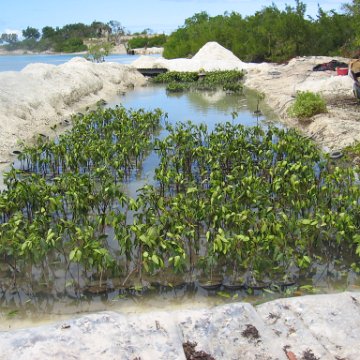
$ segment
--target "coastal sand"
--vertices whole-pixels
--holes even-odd
[[[82,58],[74,58],[68,62],[58,66],[47,64],[33,64],[26,66],[21,72],[6,72],[0,73],[0,162],[3,166],[13,160],[12,152],[20,147],[21,142],[28,142],[39,133],[48,133],[53,125],[58,124],[75,113],[95,104],[100,99],[107,99],[130,88],[143,85],[146,81],[144,77],[132,67],[115,63],[105,63],[97,64],[89,62]]]

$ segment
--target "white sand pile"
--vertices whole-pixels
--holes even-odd
[[[168,60],[161,57],[156,59],[144,56],[134,61],[131,65],[137,68],[165,68],[171,71],[198,71],[202,69],[206,71],[223,70],[233,70],[231,69],[243,70],[253,66],[243,62],[230,51],[220,45],[216,42],[208,42],[201,48],[193,58],[189,59],[174,59]]]
[[[234,55],[231,51],[225,48],[216,42],[208,42],[193,56],[192,60],[199,61],[209,60],[210,61],[222,61],[239,62],[240,60],[239,58]]]
[[[18,141],[27,140],[35,134],[46,131],[52,125],[67,117],[71,114],[94,104],[101,98],[108,99],[114,96],[120,91],[125,91],[127,87],[145,84],[145,78],[132,67],[115,63],[106,63],[96,64],[89,62],[82,58],[75,58],[66,63],[58,66],[46,64],[30,64],[20,72],[0,72],[0,161],[3,162],[9,159],[9,153],[18,146]]]

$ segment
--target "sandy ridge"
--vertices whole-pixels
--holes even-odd
[[[11,152],[18,147],[20,141],[28,141],[36,134],[49,130],[51,125],[57,124],[71,115],[88,106],[94,105],[101,98],[106,99],[135,86],[143,85],[146,81],[144,77],[131,66],[114,63],[105,63],[97,64],[89,62],[82,58],[74,58],[68,62],[58,66],[47,64],[31,64],[27,66],[20,72],[0,72],[0,162],[5,163],[11,160]]]

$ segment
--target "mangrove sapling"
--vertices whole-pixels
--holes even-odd
[[[220,277],[214,274],[215,269],[217,264],[217,258],[215,252],[211,252],[206,255],[202,257],[200,257],[199,261],[199,265],[203,270],[203,276],[199,281],[200,286],[208,290],[213,290],[219,288],[221,285],[222,281]]]
[[[348,248],[356,252],[359,223],[359,188],[355,182],[352,170],[344,171],[334,166],[326,166],[326,158],[322,159],[314,145],[293,130],[249,128],[228,123],[217,125],[210,134],[205,126],[188,123],[167,127],[169,133],[166,139],[153,141],[153,132],[159,124],[160,114],[134,110],[130,112],[119,107],[113,110],[103,109],[74,117],[74,129],[60,136],[56,144],[49,141],[38,144],[38,148],[25,149],[21,165],[39,173],[25,176],[14,168],[4,177],[8,189],[0,195],[0,207],[2,214],[0,233],[0,253],[13,268],[22,270],[26,261],[36,268],[42,268],[47,281],[51,281],[50,258],[59,259],[79,286],[85,282],[88,275],[99,278],[101,286],[106,276],[117,274],[125,268],[124,283],[136,274],[141,282],[145,272],[157,276],[164,270],[188,274],[199,263],[198,258],[206,265],[206,259],[219,265],[207,269],[208,276],[213,277],[215,267],[235,277],[246,270],[262,278],[266,272],[275,277],[279,272],[285,277],[290,269],[294,272],[304,272],[325,260],[329,265],[336,254],[346,254]],[[159,150],[159,167],[155,170],[157,185],[140,189],[136,200],[130,199],[122,192],[121,183],[135,176],[147,151],[155,146]],[[113,230],[117,244],[109,237]],[[57,175],[50,181],[47,177]]]

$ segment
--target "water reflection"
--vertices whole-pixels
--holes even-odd
[[[223,91],[193,91],[181,93],[167,93],[164,86],[158,85],[156,86],[147,86],[140,88],[135,91],[114,97],[108,104],[110,107],[120,103],[127,108],[142,108],[149,110],[159,108],[168,114],[168,121],[173,124],[180,121],[184,122],[189,120],[196,124],[205,123],[210,130],[214,128],[215,124],[228,121],[237,124],[242,124],[248,126],[253,126],[259,124],[265,126],[269,122],[277,122],[276,115],[265,105],[264,101],[260,101],[259,105],[261,110],[261,114],[255,114],[258,104],[258,98],[256,93],[247,90],[242,94],[228,94]]]

